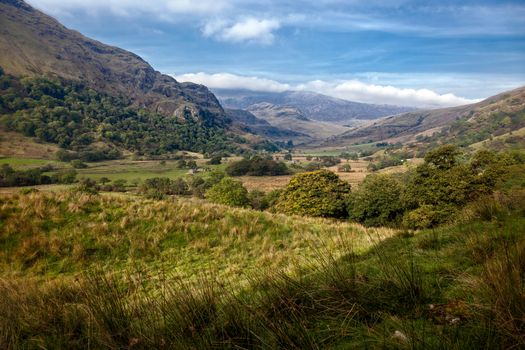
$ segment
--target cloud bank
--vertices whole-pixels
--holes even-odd
[[[272,92],[282,92],[293,89],[291,85],[282,83],[269,79],[254,77],[242,76],[226,73],[206,74],[208,73],[199,72],[201,73],[191,73],[174,76],[175,79],[182,82],[192,82],[204,85],[210,88],[235,89],[245,89],[253,91]]]
[[[428,89],[419,89],[401,88],[365,83],[356,79],[332,81],[314,80],[299,84],[288,84],[265,78],[241,76],[227,73],[208,74],[202,72],[198,73],[191,73],[175,76],[177,80],[184,82],[189,81],[205,85],[212,89],[245,89],[253,91],[272,92],[281,92],[291,90],[316,92],[330,96],[347,100],[367,103],[384,104],[430,108],[449,107],[478,102],[480,100],[459,97],[451,93],[441,94]]]

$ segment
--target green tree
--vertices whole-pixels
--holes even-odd
[[[226,205],[244,207],[248,206],[249,204],[248,192],[241,182],[233,179],[229,177],[224,177],[220,182],[212,186],[206,193],[205,197],[212,202]]]
[[[390,175],[377,175],[373,174],[366,177],[357,190],[352,193],[350,197],[348,210],[350,219],[360,222],[367,226],[381,226],[391,224],[397,222],[404,210],[400,197],[402,192],[402,188],[400,183]]]
[[[317,171],[298,174],[292,177],[289,183],[281,194],[276,205],[276,210],[288,214],[294,214],[325,217],[336,217],[341,218],[347,216],[347,209],[346,204],[351,188],[350,184],[342,180],[333,172],[326,170]]]

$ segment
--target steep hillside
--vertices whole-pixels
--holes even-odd
[[[40,77],[19,78],[4,74],[0,68],[0,137],[7,131],[14,131],[41,142],[56,144],[62,148],[61,153],[69,150],[67,158],[72,159],[78,158],[87,161],[95,161],[118,158],[131,152],[138,155],[155,156],[166,156],[179,150],[206,152],[238,151],[237,136],[216,125],[212,119],[197,119],[188,111],[178,118],[166,116],[141,108],[130,106],[129,100],[99,93],[80,83]],[[21,149],[31,147],[28,145],[20,145]]]
[[[514,90],[491,97],[479,103],[457,107],[406,113],[385,118],[370,125],[354,129],[343,134],[325,141],[326,145],[341,145],[374,141],[405,142],[413,141],[447,143],[455,143],[463,146],[471,144],[516,130],[525,127],[525,86]]]
[[[305,117],[312,120],[328,122],[344,125],[355,125],[355,120],[370,120],[414,110],[414,108],[408,107],[402,107],[387,105],[378,105],[353,102],[335,98],[320,94],[311,92],[289,91],[280,93],[262,92],[257,92],[242,90],[214,89],[214,91],[223,105],[228,108],[245,109],[250,109],[250,106],[264,102],[279,106],[287,106],[296,108],[301,111]]]
[[[0,65],[7,73],[20,76],[50,75],[81,82],[98,91],[116,96],[124,96],[132,100],[134,105],[147,107],[151,111],[167,116],[175,116],[181,118],[189,112],[195,119],[205,119],[219,125],[224,124],[225,114],[214,95],[205,86],[188,83],[178,83],[175,79],[157,72],[145,61],[133,53],[95,41],[65,27],[54,19],[34,9],[21,0],[0,0]]]

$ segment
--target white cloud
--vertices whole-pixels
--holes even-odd
[[[254,91],[275,92],[283,92],[291,89],[290,85],[281,83],[273,80],[263,78],[242,76],[226,73],[206,74],[208,73],[199,72],[201,73],[191,73],[174,76],[175,79],[182,82],[192,82],[204,85],[210,88],[239,89],[245,89]]]
[[[367,84],[357,80],[352,80],[332,82],[318,80],[301,84],[296,88],[299,90],[313,91],[339,98],[355,101],[371,103],[402,105],[421,107],[445,107],[461,105],[477,102],[479,100],[470,99],[459,97],[451,93],[439,94],[429,89],[424,88],[420,89],[400,88],[388,85]]]
[[[299,84],[288,84],[264,78],[242,76],[226,73],[209,74],[201,72],[180,75],[174,77],[180,81],[189,81],[205,85],[210,88],[245,89],[254,91],[275,92],[281,92],[289,90],[311,91],[346,100],[369,103],[411,106],[426,108],[434,108],[455,106],[478,102],[478,99],[469,99],[457,96],[451,93],[440,94],[427,88],[414,89],[410,88],[400,88],[392,86],[365,83],[356,79],[332,81],[314,80]]]
[[[235,42],[255,42],[263,44],[271,44],[274,40],[274,31],[280,28],[281,25],[279,21],[275,19],[258,19],[250,17],[251,18],[245,18],[235,23],[230,24],[223,20],[207,22],[202,31],[205,36],[215,38],[222,41]]]

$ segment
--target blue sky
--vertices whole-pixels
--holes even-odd
[[[525,84],[525,1],[489,1],[329,0],[124,0],[27,0],[33,5],[54,16],[67,26],[95,39],[130,50],[140,55],[161,72],[172,75],[179,80],[202,83],[212,88],[244,88],[264,91],[309,90],[355,101],[428,107],[449,106],[467,103]]]

